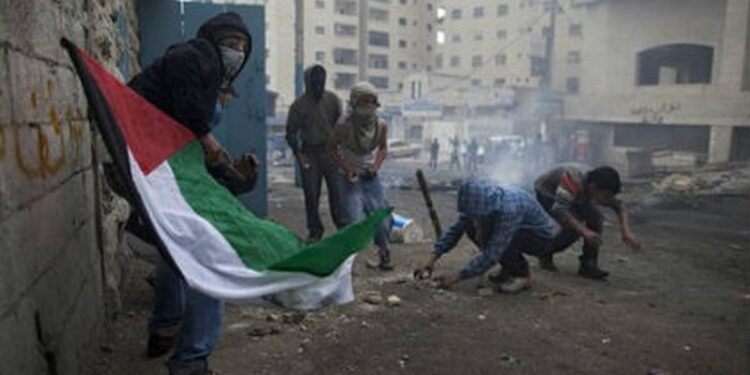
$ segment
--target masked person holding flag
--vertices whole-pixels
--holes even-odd
[[[170,46],[167,51],[130,82],[129,86],[147,100],[185,126],[197,136],[204,151],[207,168],[213,177],[235,194],[250,191],[254,184],[258,163],[254,156],[248,155],[237,161],[232,161],[228,154],[210,132],[220,119],[223,108],[234,94],[231,84],[245,64],[251,51],[251,36],[241,17],[237,13],[229,12],[212,17],[199,28],[196,38]],[[148,357],[157,357],[165,354],[177,345],[168,363],[170,375],[209,374],[207,359],[218,341],[224,307],[222,302],[189,287],[173,267],[161,261],[156,273],[154,306],[149,324]],[[128,225],[130,230],[146,241],[155,234],[136,217],[131,217]]]
[[[326,70],[320,65],[314,65],[304,72],[305,92],[290,107],[286,128],[286,140],[299,162],[303,188],[308,232],[308,242],[315,242],[323,236],[324,230],[319,211],[319,205],[322,183],[325,179],[328,194],[329,205],[333,222],[338,227],[342,227],[341,211],[339,195],[340,176],[334,163],[325,150],[334,128],[341,115],[342,106],[339,98],[332,92],[325,90]]]
[[[378,177],[378,173],[387,155],[387,123],[375,114],[379,104],[375,87],[367,82],[359,82],[350,91],[350,103],[352,112],[343,122],[336,126],[328,146],[329,154],[346,177],[341,184],[344,222],[348,224],[360,220],[371,213],[389,206],[385,196],[384,188]],[[382,270],[392,270],[388,237],[391,225],[390,216],[382,224],[375,237],[375,243],[379,250],[379,262],[378,267]]]

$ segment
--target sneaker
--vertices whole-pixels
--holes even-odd
[[[543,255],[538,258],[539,260],[539,267],[542,269],[553,272],[557,272],[559,270],[558,269],[555,264],[554,261],[552,254],[546,254],[548,255]]]
[[[501,292],[513,294],[518,293],[522,291],[531,287],[531,281],[530,277],[512,277],[499,286]]]
[[[146,354],[148,358],[156,358],[166,354],[173,348],[176,343],[178,338],[177,335],[166,335],[150,334],[148,339],[147,350]]]

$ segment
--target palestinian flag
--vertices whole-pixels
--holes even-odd
[[[226,189],[215,181],[205,168],[203,151],[194,134],[148,102],[109,73],[91,57],[64,38],[61,43],[68,51],[82,83],[94,118],[133,204],[157,234],[157,245],[165,258],[177,268],[190,287],[221,300],[237,302],[247,302],[263,297],[293,308],[316,308],[329,303],[344,303],[352,300],[351,267],[355,253],[369,245],[379,224],[390,212],[384,210],[348,227],[321,241],[309,246],[287,228],[254,216]]]

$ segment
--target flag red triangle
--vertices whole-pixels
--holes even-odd
[[[147,174],[195,138],[194,134],[185,127],[150,103],[129,87],[118,80],[90,56],[81,50],[77,50],[87,69],[106,101],[131,153],[142,171]]]

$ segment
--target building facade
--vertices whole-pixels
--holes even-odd
[[[304,67],[321,63],[328,71],[328,87],[345,99],[348,95],[348,91],[354,83],[364,80],[369,81],[384,93],[384,98],[390,98],[389,93],[400,91],[405,77],[413,72],[432,69],[432,58],[435,46],[436,20],[436,8],[432,0],[312,0],[303,2],[301,17],[303,45]],[[294,55],[295,17],[294,0],[267,2],[269,43],[267,47],[268,59],[269,88],[279,93],[278,107],[282,112],[294,99]]]
[[[555,66],[554,87],[566,93],[561,126],[581,133],[589,153],[582,157],[622,166],[635,173],[632,159],[641,152],[651,154],[650,164],[679,163],[679,158],[689,165],[702,162],[715,163],[750,159],[750,0],[683,0],[678,8],[669,0],[635,0],[631,1],[586,1],[579,5],[579,11],[587,18],[585,34],[578,47],[580,61],[574,66],[562,62],[559,53]]]

